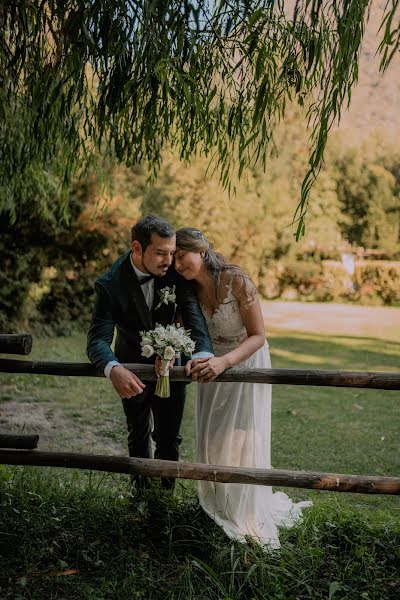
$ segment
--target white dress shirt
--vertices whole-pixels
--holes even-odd
[[[151,312],[154,300],[154,279],[152,279],[141,285],[141,289],[145,298],[148,307]],[[132,258],[131,254],[130,258],[133,269],[139,281],[144,278],[148,277],[149,273],[144,273],[137,268],[134,264]]]

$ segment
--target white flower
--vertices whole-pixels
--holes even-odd
[[[162,304],[166,304],[167,305],[170,303],[176,303],[175,285],[171,287],[167,286],[159,290],[158,295],[160,300],[158,304],[155,308],[155,310],[159,309]]]
[[[170,360],[175,357],[175,351],[173,347],[171,346],[167,346],[164,351],[164,358],[168,360]]]
[[[156,323],[155,329],[148,331],[141,331],[140,334],[142,338],[141,342],[142,350],[142,355],[149,359],[154,353],[166,360],[170,360],[178,353],[183,353],[187,356],[191,355],[195,348],[195,342],[190,337],[190,331],[182,327],[178,328],[176,324],[172,324],[164,326]]]
[[[142,356],[149,358],[154,354],[154,348],[150,344],[146,344],[142,346]]]

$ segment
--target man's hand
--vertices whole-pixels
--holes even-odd
[[[145,385],[136,375],[121,365],[117,365],[112,368],[110,375],[110,379],[115,389],[121,398],[129,398],[142,393]]]
[[[157,356],[155,364],[155,369],[157,377],[159,377],[161,376],[162,368],[162,360],[160,356]],[[171,370],[175,362],[175,356],[174,358],[170,360],[169,367]]]
[[[200,359],[189,359],[185,365],[185,374],[190,377],[192,372],[192,370],[196,365],[199,360],[202,360]]]

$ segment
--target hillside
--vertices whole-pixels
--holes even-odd
[[[382,75],[379,71],[379,64],[380,60],[377,51],[379,43],[382,38],[382,33],[378,33],[387,0],[373,0],[362,46],[358,84],[354,90],[349,111],[344,112],[340,125],[340,129],[352,129],[352,139],[354,135],[360,140],[376,129],[386,129],[391,135],[397,135],[400,125],[400,112],[399,108],[400,94],[400,55],[395,56],[387,72]]]

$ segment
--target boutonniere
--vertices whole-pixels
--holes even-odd
[[[160,308],[162,304],[169,305],[167,304],[172,303],[176,304],[176,302],[175,285],[171,287],[167,286],[163,288],[162,288],[158,291],[159,301],[158,305],[155,307],[155,311],[156,310]]]

